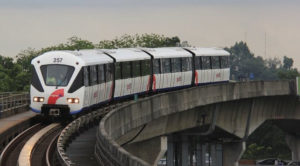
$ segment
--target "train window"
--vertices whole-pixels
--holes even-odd
[[[221,59],[221,68],[229,68],[229,56],[222,56]]]
[[[141,62],[141,68],[142,74],[141,72],[142,76],[143,76],[152,74],[151,73],[151,71],[150,60],[144,60],[142,61]]]
[[[106,78],[106,82],[112,81],[113,77],[112,79],[113,76],[112,73],[113,75],[113,66],[112,65],[114,64],[105,64],[105,68]]]
[[[122,79],[126,79],[131,77],[131,62],[124,62],[120,63],[122,64]]]
[[[83,75],[83,68],[81,68],[81,69],[77,75],[73,83],[68,91],[68,93],[72,93],[74,92],[83,86],[84,86]]]
[[[87,66],[85,67],[84,68],[84,86],[86,86],[86,87],[90,85],[89,82],[89,67]]]
[[[139,61],[133,61],[132,64],[132,70],[133,78],[136,77],[140,77],[141,75],[141,67],[140,63],[142,62]]]
[[[46,85],[49,86],[67,86],[75,69],[75,68],[71,66],[63,65],[52,64],[50,65],[45,65],[41,66],[41,71]]]
[[[170,73],[171,71],[171,66],[170,59],[168,58],[166,59],[161,59],[162,67],[162,73]]]
[[[193,70],[192,69],[192,64],[191,66],[192,62],[192,58],[182,58],[182,72],[189,71]]]
[[[177,72],[181,72],[181,66],[182,68],[181,63],[181,58],[172,58],[171,61],[172,67],[172,71],[173,73]]]
[[[160,59],[154,59],[153,64],[153,73],[156,74],[160,74],[161,72],[161,70],[160,65],[161,67],[160,63]]]
[[[197,57],[195,57],[195,69],[197,70],[201,70],[202,66],[202,64],[201,57],[199,56]]]
[[[121,79],[121,63],[119,62],[115,64],[115,80],[117,80]]]
[[[96,66],[90,66],[90,85],[96,85],[97,83],[97,71]]]
[[[44,92],[44,90],[41,84],[40,79],[39,79],[36,71],[34,66],[32,66],[32,77],[31,82],[32,86],[36,88],[38,91],[43,92]]]
[[[98,72],[99,84],[101,84],[105,82],[105,67],[103,63],[102,65],[98,65]]]
[[[212,58],[211,56],[212,68],[213,69],[219,69],[220,67],[220,57],[218,56],[213,56]]]
[[[203,70],[207,69],[211,69],[210,57],[202,57],[202,69],[205,69]]]

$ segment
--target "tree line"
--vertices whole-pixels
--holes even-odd
[[[45,52],[56,50],[65,50],[98,49],[129,48],[130,47],[147,47],[151,48],[158,47],[172,47],[185,45],[189,45],[185,42],[181,42],[180,38],[176,36],[172,37],[166,37],[162,35],[154,34],[144,34],[140,35],[124,35],[111,40],[103,40],[95,44],[87,40],[84,40],[75,36],[68,39],[67,43],[62,43],[57,45],[44,48],[38,50],[31,48],[22,51],[16,56],[15,61],[13,58],[0,55],[0,92],[15,91],[28,91],[30,82],[31,72],[31,65],[30,63],[33,58]],[[254,56],[254,54],[250,52],[249,48],[245,42],[237,42],[231,47],[225,49],[230,52],[231,74],[231,80],[268,80],[293,79],[300,75],[297,69],[293,67],[293,59],[286,56],[285,55],[282,61],[277,58],[273,58],[265,59],[260,56]]]

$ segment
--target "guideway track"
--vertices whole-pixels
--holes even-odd
[[[41,124],[43,123],[39,123],[24,131],[12,140],[6,147],[3,151],[0,157],[0,166],[22,166],[51,165],[55,164],[55,157],[53,152],[56,146],[56,140],[61,131],[64,126],[57,123],[53,123],[49,125]]]
[[[21,133],[10,142],[2,152],[1,156],[0,157],[0,166],[16,166],[17,164],[18,158],[21,150],[27,141],[38,131],[43,128],[43,125],[40,123],[37,124],[29,128]]]
[[[57,136],[57,133],[59,133],[62,126],[58,123],[52,123],[44,128],[38,132],[27,141],[22,150],[19,156],[18,161],[18,166],[42,165],[44,165],[48,162],[45,161],[45,155],[47,151],[49,143],[52,141],[53,136]]]

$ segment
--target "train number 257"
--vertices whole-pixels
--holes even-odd
[[[61,63],[63,59],[64,58],[53,58],[53,63]]]

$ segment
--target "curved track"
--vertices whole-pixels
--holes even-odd
[[[61,126],[61,125],[57,123],[53,123],[45,127],[36,133],[27,141],[22,150],[19,156],[18,161],[18,166],[23,166],[36,165],[40,166],[41,165],[46,165],[47,162],[45,161],[46,157],[46,153],[49,145],[53,138],[53,137],[57,136],[57,131],[59,134]]]
[[[18,165],[21,166],[25,166],[57,165],[55,153],[54,153],[56,145],[56,141],[63,127],[63,126],[57,123],[53,123],[47,126],[43,124],[39,123],[29,128],[20,134],[9,143],[3,151],[0,157],[0,166],[14,166]]]
[[[3,151],[0,158],[0,165],[3,166],[16,166],[17,164],[18,158],[21,151],[26,142],[38,131],[44,127],[41,123],[39,123],[29,128],[23,132],[21,133],[10,142]]]
[[[55,158],[57,156],[53,156],[56,154],[53,152],[56,147],[56,141],[62,129],[62,127],[63,126],[59,125],[54,127],[45,135],[43,135],[41,139],[36,142],[35,146],[32,151],[30,160],[31,166],[35,166],[48,165],[56,165]]]

